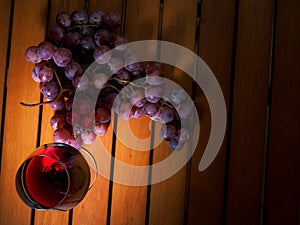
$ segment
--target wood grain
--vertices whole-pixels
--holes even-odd
[[[186,165],[181,170],[176,173],[170,178],[151,186],[150,209],[150,213],[149,224],[171,224],[175,225],[183,224],[184,220],[184,215],[186,183]],[[196,14],[197,6],[196,1],[173,1],[165,0],[163,8],[162,31],[162,40],[178,44],[193,51],[195,42],[196,22]],[[178,69],[171,67],[165,66],[165,77],[175,82],[176,82],[190,94],[192,89],[192,80],[189,76]],[[164,141],[161,145],[154,149],[153,158],[153,164],[161,161],[168,157],[172,153],[169,147],[169,143]],[[157,138],[159,138],[159,130],[156,126],[155,133]],[[184,58],[178,58],[178,62],[185,63]]]
[[[7,0],[5,1],[1,1],[0,4],[0,13],[1,17],[0,26],[0,48],[2,52],[1,54],[0,61],[0,124],[2,124],[2,113],[4,101],[5,89],[6,84],[5,83],[5,79],[7,70],[6,65],[8,55],[7,54],[10,46],[8,44],[9,40],[9,36],[10,24],[9,25],[10,20],[11,6],[11,1]],[[2,137],[2,128],[0,131],[0,137]]]
[[[239,8],[237,43],[235,69],[232,113],[231,130],[229,168],[228,172],[226,204],[226,224],[230,225],[247,224],[259,224],[260,220],[262,200],[262,189],[264,173],[264,167],[266,140],[267,108],[268,87],[270,60],[271,34],[272,23],[273,1],[252,1],[240,1]]]
[[[287,1],[277,1],[277,8],[275,33],[274,54],[272,92],[270,124],[269,147],[267,175],[267,179],[265,191],[266,194],[264,207],[265,211],[264,218],[264,224],[269,225],[278,225],[280,224],[293,225],[299,224],[300,180],[300,145],[299,141],[300,131],[300,106],[299,101],[300,93],[299,89],[300,83],[300,73],[299,56],[300,46],[299,39],[300,27],[298,22],[300,19],[299,13],[300,7],[299,1],[291,0]]]
[[[51,0],[50,11],[48,21],[48,26],[56,25],[55,19],[56,15],[60,12],[64,12],[72,13],[73,10],[84,8],[84,1],[82,0],[71,1],[67,1]],[[50,224],[48,225],[54,224],[58,224],[65,225],[69,224],[68,223],[69,212],[45,211],[36,211],[35,216],[35,225]],[[43,108],[43,112],[42,117],[40,122],[41,124],[40,144],[53,143],[53,134],[54,130],[52,128],[50,124],[50,118],[54,115],[54,111],[46,104]],[[39,42],[43,40],[42,38]]]
[[[101,225],[107,224],[107,220],[108,216],[107,214],[109,207],[112,206],[108,205],[109,193],[109,189],[110,183],[108,179],[99,174],[92,188],[90,189],[85,198],[74,210],[73,216],[73,220],[72,224],[75,225],[87,224],[92,225]],[[88,4],[88,11],[90,12],[94,10],[100,10],[104,12],[116,12],[121,13],[122,5],[122,1],[116,0],[111,1],[105,0],[90,0]],[[113,125],[113,115],[112,120],[108,131],[105,136],[100,138],[100,140],[103,146],[108,153],[111,154],[112,145]],[[98,164],[103,162],[108,167],[107,170],[110,171],[110,162],[104,162],[99,157],[98,151],[99,151],[100,144],[96,142],[96,143],[90,146],[86,146],[89,151],[92,152]],[[103,165],[98,165],[98,167],[103,167]]]
[[[300,31],[299,19],[300,2],[296,0],[243,0],[188,1],[154,0],[139,1],[135,0],[70,0],[66,1],[52,0],[38,0],[16,1],[1,0],[0,5],[0,47],[1,51],[0,64],[0,119],[4,119],[3,129],[2,155],[0,185],[0,225],[50,225],[59,224],[63,225],[156,224],[178,225],[187,224],[217,225],[221,224],[234,225],[260,224],[273,225],[299,225],[299,180],[300,162],[299,149],[300,121],[299,94],[300,78],[299,56],[300,47],[298,38]],[[59,12],[85,8],[86,3],[89,11],[99,9],[105,12],[125,13],[125,34],[130,41],[163,38],[161,39],[179,44],[193,51],[198,49],[198,54],[212,70],[222,88],[229,115],[227,134],[220,152],[207,170],[199,173],[198,166],[209,137],[211,126],[210,110],[204,94],[197,86],[195,102],[200,116],[201,130],[199,142],[190,164],[165,181],[151,186],[133,187],[111,182],[100,174],[85,198],[72,212],[46,212],[36,211],[35,216],[31,219],[31,209],[22,202],[15,191],[15,175],[19,166],[36,147],[38,138],[41,144],[52,142],[53,131],[49,123],[53,112],[48,106],[44,106],[42,117],[39,122],[39,108],[25,108],[20,106],[19,101],[34,102],[39,101],[40,95],[38,85],[30,77],[33,66],[25,60],[24,53],[28,46],[37,44],[44,39],[47,25],[55,23],[55,15]],[[113,120],[108,133],[99,139],[110,155],[115,144],[115,155],[118,160],[133,165],[148,165],[150,161],[150,153],[146,151],[135,151],[118,140],[113,144]],[[166,77],[178,83],[192,95],[192,80],[180,70],[166,65]],[[150,134],[148,117],[129,121],[131,131],[139,138],[148,138]],[[170,156],[171,152],[166,141],[153,150],[153,164]],[[103,161],[98,155],[99,145],[86,146],[94,155],[101,166],[111,167],[110,161]],[[130,139],[129,133],[125,130],[123,121],[118,119],[117,136]],[[158,141],[160,124],[156,123],[154,138]],[[159,18],[160,5],[164,15],[160,25]],[[273,35],[274,41],[272,50],[272,22],[275,28]],[[12,28],[9,23],[11,12],[13,12]],[[198,28],[195,23],[197,15],[200,19]],[[37,136],[39,123],[41,127],[41,135]],[[7,88],[7,95],[3,96],[5,84]],[[50,16],[47,21],[47,14],[50,9]],[[14,3],[13,11],[9,10]],[[10,27],[12,32],[10,37],[9,32]],[[183,57],[177,60],[183,62]],[[146,143],[150,147],[150,140]]]
[[[210,120],[211,122],[210,110],[205,96],[201,89],[197,87],[195,102],[199,111],[200,123],[201,128],[199,143],[191,161],[191,172],[189,193],[188,216],[187,220],[188,224],[195,224],[199,223],[207,225],[217,225],[222,223],[223,198],[224,192],[224,183],[226,152],[226,137],[224,137],[224,142],[217,156],[210,166],[204,171],[199,172],[198,167],[209,137],[211,127]],[[227,108],[228,106],[230,91],[232,52],[233,38],[234,14],[234,1],[220,0],[216,1],[202,1],[201,10],[198,15],[200,20],[199,28],[199,45],[198,54],[210,68],[220,84],[225,100]],[[201,74],[196,75],[201,77]]]
[[[116,160],[119,160],[130,165],[143,166],[147,166],[149,162],[150,132],[149,128],[150,119],[143,117],[139,119],[131,120],[129,124],[130,130],[125,129],[126,122],[119,117],[118,120],[116,150]],[[115,182],[113,185],[113,193],[111,213],[111,224],[119,225],[120,224],[145,224],[147,197],[147,186],[136,187],[132,186],[122,185]],[[127,2],[125,24],[125,35],[130,42],[141,40],[155,39],[158,31],[158,20],[159,0],[150,0],[144,1],[132,0]],[[134,138],[143,139],[144,149],[133,149],[120,140],[131,140]],[[122,171],[118,171],[118,167],[115,167],[115,178]]]
[[[39,101],[39,90],[36,84],[31,78],[31,73],[33,65],[25,60],[24,53],[28,46],[36,44],[39,40],[44,38],[46,21],[47,7],[48,3],[44,0],[40,1],[31,0],[29,1],[15,1],[12,33],[11,42],[11,50],[9,68],[7,82],[7,93],[4,131],[1,178],[0,214],[1,224],[30,224],[31,209],[25,205],[18,196],[15,187],[15,175],[19,166],[36,147],[36,139],[39,108],[27,108],[23,107],[18,103],[21,101],[35,102]],[[29,5],[35,5],[35,7],[26,7]],[[25,17],[23,15],[31,15]]]

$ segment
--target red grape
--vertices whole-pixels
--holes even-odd
[[[96,24],[101,25],[103,18],[105,15],[105,13],[99,10],[94,10],[96,11],[91,12],[89,16],[89,23],[92,24]]]
[[[96,47],[94,50],[94,51],[93,55],[96,62],[100,64],[105,64],[109,62],[111,58],[111,54],[110,49],[108,46],[103,45]]]
[[[59,42],[63,40],[65,36],[65,30],[62,26],[56,25],[53,26],[52,25],[48,31],[48,38],[53,41],[55,42]]]
[[[71,16],[71,19],[73,23],[77,25],[77,24],[81,25],[79,24],[87,24],[88,22],[88,17],[87,13],[83,10],[77,10],[73,12]]]
[[[52,58],[54,54],[55,50],[55,49],[54,45],[47,41],[44,41],[40,43],[37,47],[37,53],[39,58],[43,60],[48,60]]]
[[[66,48],[60,47],[62,48],[58,48],[55,52],[53,58],[55,63],[60,67],[66,67],[68,63],[70,63],[72,59],[72,55],[71,51]]]
[[[60,12],[62,13],[58,13],[56,17],[56,22],[57,24],[62,26],[65,27],[69,27],[71,24],[71,19],[70,15],[66,12]]]
[[[98,136],[102,136],[106,134],[107,132],[107,125],[105,123],[101,123],[97,125],[96,125],[94,129],[94,133]]]
[[[44,96],[46,98],[49,100],[53,100],[54,99],[58,96],[59,92],[59,88],[60,89],[57,83],[53,81],[49,82],[43,83],[40,83],[40,91]]]
[[[38,55],[37,50],[37,46],[32,46],[28,47],[25,53],[26,58],[29,62],[34,63],[38,63],[42,61],[42,60]]]

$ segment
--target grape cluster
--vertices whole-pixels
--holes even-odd
[[[170,89],[165,93],[163,74],[163,64],[156,62],[133,62],[135,55],[127,46],[128,40],[124,35],[119,34],[119,29],[121,22],[120,15],[112,12],[105,13],[99,10],[94,11],[89,14],[83,10],[76,10],[70,14],[63,12],[56,15],[56,24],[50,27],[45,40],[35,46],[30,46],[26,51],[26,59],[35,65],[32,74],[33,80],[39,83],[41,92],[47,101],[34,104],[21,103],[26,106],[33,106],[47,103],[55,112],[50,122],[54,130],[53,137],[55,142],[62,142],[80,148],[82,143],[91,144],[97,137],[105,134],[111,121],[111,111],[114,110],[122,119],[138,118],[145,115],[154,120],[162,121],[163,125],[160,134],[163,139],[169,141],[171,150],[180,149],[189,139],[190,127],[193,110],[192,104],[188,100],[188,96],[182,89],[176,88]],[[96,62],[97,66],[92,71],[90,76],[83,76],[89,66]],[[82,92],[78,104],[73,104],[75,92]],[[97,103],[95,107],[89,100],[89,95],[97,95]],[[111,49],[118,50],[118,55],[111,54]]]

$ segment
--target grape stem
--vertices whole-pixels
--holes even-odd
[[[27,103],[21,102],[19,103],[23,106],[30,107],[41,106],[39,105],[50,104],[59,101],[63,94],[63,93],[68,92],[73,92],[76,90],[70,89],[64,89],[61,83],[61,81],[54,67],[51,62],[48,61],[48,65],[53,69],[55,77],[59,86],[60,90],[60,92],[57,97],[52,100],[46,101],[44,103],[44,101],[37,103]]]
[[[76,28],[89,27],[100,27],[100,25],[98,24],[82,24],[80,25],[76,25],[71,28],[72,30]]]
[[[146,89],[145,88],[145,87],[141,85],[138,85],[133,82],[119,79],[120,78],[112,77],[108,80],[114,80],[122,83],[131,84],[131,85],[137,87]]]
[[[44,101],[37,103],[27,103],[21,102],[19,103],[23,106],[30,107],[41,106],[39,105],[49,104],[59,101],[59,100],[63,94],[63,93],[72,91],[73,92],[75,91],[71,89],[62,89],[59,94],[55,99],[43,102]]]
[[[121,92],[121,90],[120,90],[114,86],[109,84],[108,83],[107,87],[110,87],[114,89],[119,92]]]

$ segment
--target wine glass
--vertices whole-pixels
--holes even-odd
[[[65,211],[72,208],[82,201],[96,179],[97,173],[97,165],[94,158],[86,149],[82,148],[78,150],[71,146],[61,143],[52,143],[50,144],[46,144],[38,148],[22,163],[17,172],[15,181],[17,191],[24,203],[34,209],[41,210],[56,210]]]

